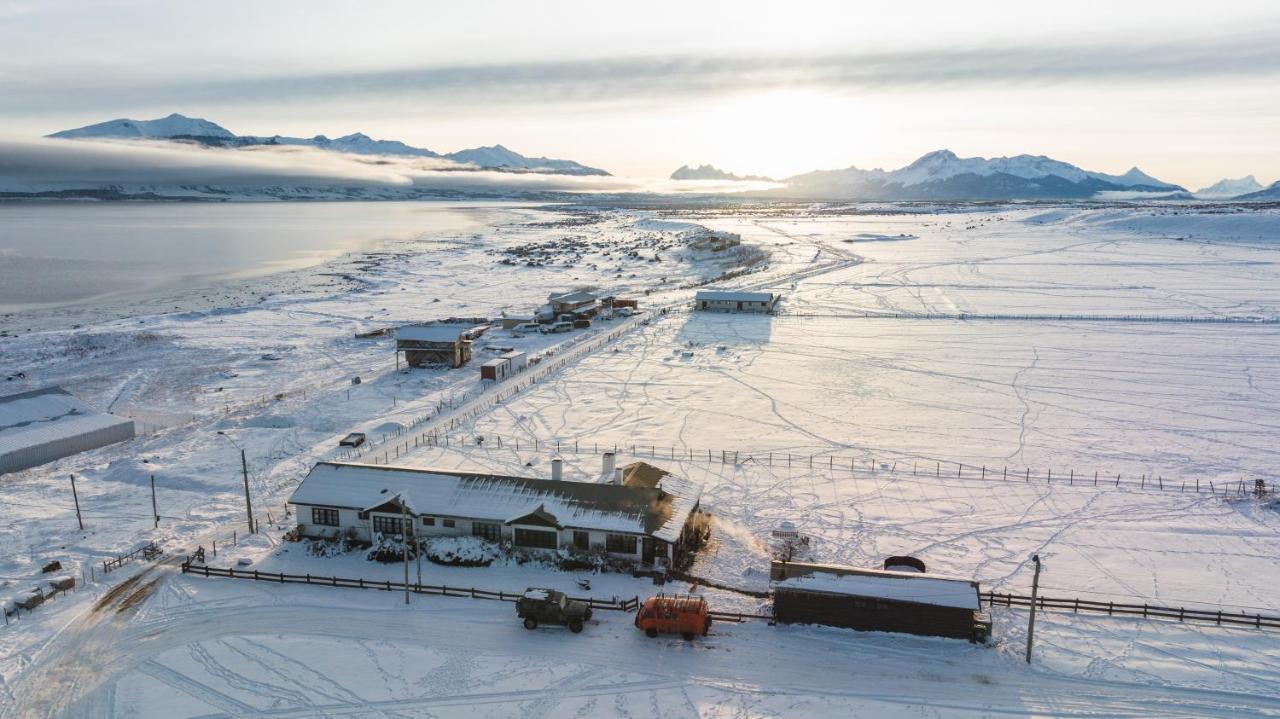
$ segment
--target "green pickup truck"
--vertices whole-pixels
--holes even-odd
[[[565,625],[574,633],[581,632],[585,622],[591,619],[592,609],[584,602],[570,599],[562,592],[552,589],[528,588],[516,603],[517,616],[521,618],[526,629],[533,630],[541,623],[550,624]]]

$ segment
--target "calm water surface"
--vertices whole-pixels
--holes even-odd
[[[0,312],[69,306],[121,295],[139,296],[211,280],[248,277],[318,264],[348,251],[370,248],[391,240],[406,240],[478,230],[494,221],[509,204],[406,202],[325,203],[129,204],[51,203],[0,205]]]

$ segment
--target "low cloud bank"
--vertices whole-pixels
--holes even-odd
[[[661,193],[720,193],[769,188],[770,184],[696,181],[652,181],[627,177],[577,176],[476,170],[442,159],[343,154],[314,148],[290,146],[258,146],[236,149],[210,148],[188,143],[111,140],[96,141],[43,139],[35,140],[0,140],[0,191],[19,192],[99,188],[109,186],[208,186],[244,190],[266,187],[355,187],[494,192]]]

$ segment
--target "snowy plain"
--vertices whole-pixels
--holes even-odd
[[[490,214],[486,228],[431,238],[428,253],[405,240],[359,256],[358,290],[273,296],[250,307],[159,315],[3,339],[3,373],[25,372],[18,386],[59,383],[98,406],[143,419],[149,431],[136,441],[3,478],[5,591],[29,585],[49,557],[82,568],[156,537],[176,554],[244,527],[237,454],[220,430],[247,449],[257,510],[268,530],[222,556],[266,569],[395,579],[397,570],[350,556],[312,558],[280,543],[282,502],[312,462],[337,456],[336,439],[347,431],[392,432],[481,389],[475,370],[395,372],[389,339],[358,340],[354,334],[422,319],[526,313],[553,290],[590,284],[642,297],[642,306],[680,308],[698,283],[735,265],[681,246],[703,226],[769,252],[769,263],[721,285],[782,291],[784,314],[771,318],[669,311],[451,431],[460,437],[504,437],[504,446],[419,449],[395,459],[401,464],[544,473],[559,439],[568,477],[592,478],[605,445],[701,481],[716,528],[694,573],[731,586],[767,587],[767,532],[787,520],[812,537],[814,559],[874,567],[888,554],[914,553],[939,573],[980,579],[985,589],[1026,592],[1032,551],[1046,558],[1045,594],[1275,612],[1280,514],[1249,499],[1171,489],[1186,480],[1224,485],[1271,476],[1280,421],[1280,324],[1081,321],[1070,315],[1122,314],[1273,319],[1279,314],[1280,215],[1269,212],[1000,207],[971,212],[842,215],[796,208],[663,219],[650,212],[509,208]],[[5,716],[48,715],[655,715],[1091,715],[1228,716],[1280,714],[1280,636],[1264,632],[1042,613],[1037,665],[1021,665],[1024,613],[996,609],[996,646],[754,623],[719,628],[707,643],[649,642],[622,615],[602,616],[580,637],[521,630],[507,604],[416,596],[407,610],[395,593],[276,586],[179,576],[171,564],[131,567],[32,613],[0,633]],[[515,592],[536,583],[569,588],[574,575],[539,567],[430,568],[429,580]],[[502,264],[499,249],[562,241],[602,246],[542,265]],[[130,607],[93,610],[108,588],[142,572],[152,587]],[[656,588],[627,576],[596,575],[592,595],[645,595]],[[546,353],[576,339],[494,335],[485,340]],[[1094,475],[1155,476],[1170,489],[1091,486]],[[1065,315],[1062,320],[916,319],[923,313]],[[716,608],[754,612],[761,601],[708,588]],[[88,528],[77,534],[65,475],[76,472]],[[157,475],[161,527],[152,530],[148,476]],[[622,258],[616,247],[644,244],[643,256]]]

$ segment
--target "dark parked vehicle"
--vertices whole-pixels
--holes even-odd
[[[339,446],[346,447],[360,447],[366,440],[366,435],[363,433],[350,433],[339,442]]]
[[[592,610],[585,602],[569,599],[564,593],[551,589],[528,588],[516,604],[517,614],[523,621],[525,629],[534,630],[540,623],[565,625],[574,633],[581,632],[585,622],[591,618]]]

